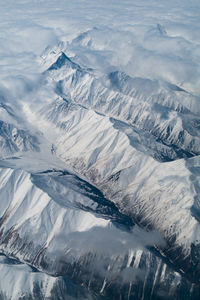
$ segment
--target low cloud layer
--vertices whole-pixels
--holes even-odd
[[[143,230],[136,226],[133,228],[132,232],[126,232],[116,228],[112,226],[108,228],[102,227],[95,227],[88,231],[78,232],[73,232],[63,239],[60,236],[59,239],[66,241],[67,247],[72,249],[78,256],[84,254],[88,252],[92,252],[100,255],[109,256],[125,255],[129,251],[133,250],[142,249],[146,246],[152,246],[156,244],[164,247],[164,241],[161,234],[156,231],[147,232]]]
[[[0,104],[5,104],[12,107],[14,114],[9,114],[5,108],[1,107],[2,119],[8,122],[18,122],[17,115],[20,111],[19,129],[25,123],[28,128],[38,123],[38,128],[46,125],[40,121],[41,117],[35,118],[30,104],[34,103],[39,104],[35,110],[39,109],[40,104],[51,99],[53,103],[57,97],[54,93],[55,84],[49,85],[41,75],[56,59],[56,55],[63,51],[73,61],[90,70],[97,77],[102,86],[109,84],[107,75],[111,72],[121,71],[131,76],[163,81],[169,86],[176,88],[174,93],[180,93],[184,90],[197,96],[194,106],[199,102],[200,92],[200,25],[199,21],[200,9],[200,0],[112,0],[108,1],[80,0],[71,1],[67,0],[8,0],[1,1],[0,18]],[[62,228],[62,234],[51,232],[46,252],[53,261],[49,268],[59,271],[59,263],[68,263],[77,265],[81,259],[92,257],[87,270],[92,273],[95,268],[102,277],[109,279],[118,274],[122,281],[128,283],[138,278],[144,279],[145,270],[134,261],[140,262],[141,254],[149,253],[146,247],[157,245],[161,247],[165,245],[162,235],[157,231],[146,232],[135,226],[131,232],[125,232],[113,226],[107,227],[95,227],[87,231],[75,231],[65,235],[65,228]],[[196,134],[197,122],[188,127],[192,137]],[[128,169],[126,178],[128,182],[130,173]],[[40,165],[42,160],[38,160],[36,164]],[[118,156],[119,147],[114,155]],[[16,137],[14,129],[12,139]],[[50,151],[54,152],[53,144]],[[179,138],[183,138],[182,131]],[[169,205],[164,202],[163,207]],[[158,187],[155,191],[161,192]],[[148,188],[145,193],[150,193]],[[168,116],[168,110],[164,117]],[[58,135],[56,130],[53,134]]]
[[[124,266],[125,257],[137,256],[137,253],[148,253],[146,246],[152,246],[156,245],[161,247],[165,245],[165,242],[161,234],[157,231],[146,232],[135,225],[131,232],[122,231],[114,226],[108,227],[94,227],[90,230],[73,232],[67,235],[56,235],[52,242],[50,248],[56,257],[62,257],[61,261],[71,261],[75,260],[77,262],[84,257],[90,257],[87,268],[91,273],[96,272],[103,278],[110,279],[116,276],[122,280],[125,283],[136,280],[143,280],[145,272],[145,268],[136,267],[131,265],[132,259]],[[59,244],[59,249],[55,246]]]
[[[1,42],[0,56],[1,63],[0,88],[5,85],[8,89],[14,84],[12,79],[16,77],[16,85],[21,85],[19,78],[29,77],[39,71],[38,57],[48,48],[52,48],[62,42],[64,50],[82,63],[104,71],[116,68],[127,73],[132,76],[139,76],[154,79],[163,79],[178,85],[192,93],[200,96],[199,81],[200,75],[199,16],[200,6],[197,0],[169,1],[103,1],[96,3],[92,1],[57,1],[53,0],[47,1],[17,1],[9,0],[1,4],[0,21],[1,31],[0,44]],[[24,88],[24,93],[28,92]]]

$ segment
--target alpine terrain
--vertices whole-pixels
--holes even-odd
[[[0,92],[0,300],[71,300],[75,299],[108,300],[200,300],[200,92],[199,88],[200,68],[200,40],[198,35],[200,6],[197,1],[155,1],[84,1],[39,1],[21,0],[16,3],[10,0],[1,7]]]

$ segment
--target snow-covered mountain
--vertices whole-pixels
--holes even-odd
[[[9,124],[2,121],[1,130],[1,235],[0,244],[3,261],[3,272],[10,272],[5,270],[4,257],[8,259],[8,270],[12,270],[9,259],[14,259],[21,269],[19,277],[22,283],[27,270],[36,274],[27,277],[23,293],[37,300],[48,294],[50,298],[57,297],[68,299],[68,280],[73,280],[74,284],[84,286],[86,297],[109,298],[124,297],[128,299],[149,299],[149,291],[152,299],[159,298],[160,292],[166,299],[181,297],[183,289],[191,299],[198,297],[199,281],[199,196],[199,166],[198,149],[199,137],[197,127],[199,119],[195,112],[179,103],[179,92],[195,101],[195,97],[166,84],[139,78],[131,78],[119,72],[98,78],[89,70],[85,70],[62,53],[42,75],[42,84],[32,102],[28,102],[26,98],[21,101],[21,109],[11,114],[6,105],[2,112],[2,119],[7,113],[11,115]],[[50,89],[51,97],[39,102],[38,97]],[[18,289],[11,299],[21,298],[22,289]],[[164,135],[163,130],[171,125],[172,130],[168,136]],[[177,127],[178,117],[185,126]],[[2,284],[2,293],[7,295],[7,289]],[[57,276],[62,276],[64,283],[56,280]],[[179,133],[183,131],[183,139],[178,139]],[[142,119],[134,117],[137,111],[138,116],[143,115]],[[24,117],[19,121],[20,112]],[[160,106],[162,93],[163,104]],[[58,285],[62,292],[57,292]]]
[[[10,33],[19,48],[11,50],[2,48],[0,55],[5,59],[0,77],[0,274],[0,300],[50,299],[91,299],[106,300],[127,299],[131,300],[200,299],[200,100],[198,92],[198,71],[195,65],[199,57],[198,38],[189,26],[179,28],[179,23],[173,25],[171,20],[160,26],[160,16],[166,16],[166,7],[157,6],[156,1],[151,1],[155,14],[152,19],[159,18],[155,26],[149,18],[149,4],[145,1],[127,1],[127,6],[131,11],[131,16],[118,4],[115,12],[118,18],[113,20],[113,26],[109,25],[113,6],[107,5],[108,11],[97,27],[89,27],[90,21],[80,12],[81,18],[75,27],[74,18],[76,9],[72,3],[68,10],[73,16],[67,15],[70,26],[66,26],[62,12],[67,10],[67,4],[58,4],[51,0],[48,7],[52,24],[45,18],[46,4],[40,1],[41,14],[36,3],[28,1],[19,1],[19,10],[10,5],[9,13],[22,10],[30,17],[25,26],[16,18]],[[103,16],[105,1],[96,8]],[[144,22],[136,15],[139,11],[144,13]],[[94,11],[86,1],[92,12],[90,18],[94,24]],[[5,34],[0,40],[10,45]],[[127,22],[133,14],[135,18],[132,24]],[[40,42],[37,38],[38,33],[43,34]],[[171,47],[177,51],[172,56]],[[123,14],[117,14],[121,7]],[[195,20],[194,8],[191,12]],[[121,26],[118,19],[123,21]]]

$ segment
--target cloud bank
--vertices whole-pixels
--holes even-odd
[[[17,1],[9,0],[1,5],[0,20],[1,32],[0,41],[1,45],[0,54],[1,65],[0,85],[9,88],[14,85],[14,78],[16,78],[16,86],[20,85],[19,81],[29,78],[39,72],[38,56],[42,54],[46,48],[52,48],[60,43],[67,53],[72,56],[76,56],[79,61],[100,71],[105,71],[116,68],[127,73],[132,76],[137,76],[154,79],[163,79],[180,86],[193,94],[200,95],[199,83],[200,73],[200,55],[199,20],[200,6],[198,1],[178,1],[103,1],[97,2],[89,1]]]

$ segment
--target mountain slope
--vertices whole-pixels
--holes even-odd
[[[189,4],[184,1],[170,1],[166,4],[155,1],[118,1],[116,5],[103,1],[91,5],[90,1],[63,2],[47,1],[8,1],[1,5],[0,22],[2,30],[0,56],[0,164],[0,298],[4,300],[49,299],[148,300],[184,299],[199,300],[200,296],[200,162],[200,134],[199,67],[198,4],[193,0]]]

